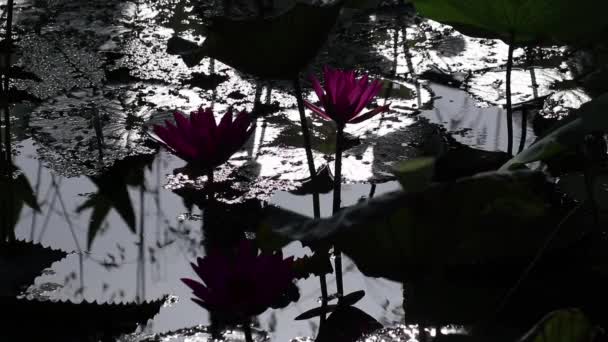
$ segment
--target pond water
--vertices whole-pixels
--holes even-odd
[[[202,106],[212,106],[219,114],[231,106],[252,111],[254,99],[260,101],[269,113],[256,119],[255,130],[245,147],[217,171],[217,180],[231,189],[219,194],[222,220],[253,232],[263,209],[271,205],[313,217],[313,196],[293,193],[309,174],[300,137],[297,104],[289,83],[260,81],[217,60],[206,58],[195,68],[186,67],[180,57],[166,53],[168,39],[175,35],[201,43],[207,36],[202,26],[214,10],[213,4],[184,1],[42,1],[20,0],[15,2],[15,32],[18,49],[16,66],[36,77],[11,80],[23,99],[12,107],[14,162],[30,183],[41,209],[22,208],[15,229],[16,238],[67,252],[67,257],[53,263],[21,296],[33,300],[110,303],[166,300],[164,307],[134,334],[121,338],[125,341],[210,341],[204,329],[172,334],[181,329],[211,324],[208,313],[190,300],[191,292],[179,279],[196,276],[188,263],[205,253],[205,216],[209,214],[199,200],[201,182],[180,171],[185,163],[158,146],[146,133],[152,124],[161,123],[176,109],[188,112]],[[410,6],[388,0],[377,10],[344,10],[325,45],[307,72],[318,71],[323,64],[359,69],[387,81],[376,103],[391,103],[391,111],[346,129],[346,138],[353,144],[344,152],[342,206],[349,206],[401,188],[390,171],[397,162],[420,156],[439,155],[459,144],[481,151],[507,151],[507,132],[501,76],[506,59],[506,47],[502,42],[463,36],[447,26],[415,17]],[[283,309],[269,310],[255,319],[255,327],[270,341],[313,340],[318,332],[318,319],[295,321],[296,316],[320,305],[319,278],[312,276],[297,282],[301,298]],[[586,93],[563,90],[561,95],[549,85],[571,79],[573,71],[564,69],[558,48],[546,48],[546,57],[536,62],[532,74],[520,64],[514,80],[515,104],[553,97],[564,108],[577,108],[586,98]],[[355,305],[388,328],[404,322],[402,283],[363,275],[347,256],[343,261],[345,293],[364,290],[366,296]],[[333,170],[334,135],[331,126],[315,117],[312,123],[314,161],[318,167],[327,165]],[[514,146],[529,146],[536,138],[533,116],[518,108],[514,116]],[[301,257],[313,253],[299,242],[292,242],[283,249],[283,255]],[[332,191],[320,195],[321,217],[331,216]],[[134,226],[125,223],[124,209],[133,208]],[[104,216],[93,233],[91,223],[97,210]],[[306,99],[315,99],[307,80],[303,79]],[[328,276],[329,293],[336,292],[335,277]],[[227,339],[244,339],[236,332]]]

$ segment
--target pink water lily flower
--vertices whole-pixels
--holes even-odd
[[[238,319],[244,319],[260,314],[273,305],[284,295],[293,284],[295,276],[293,268],[293,257],[283,259],[281,254],[266,254],[258,255],[257,249],[249,241],[245,240],[238,247],[235,255],[217,250],[213,250],[203,258],[197,258],[197,264],[191,263],[192,267],[203,282],[185,278],[181,279],[187,286],[191,288],[195,297],[191,299],[205,309]]]
[[[165,125],[154,125],[153,132],[161,139],[161,143],[169,150],[182,159],[206,171],[210,171],[227,161],[234,153],[240,149],[247,140],[253,129],[249,127],[251,123],[250,115],[243,111],[238,113],[233,122],[233,112],[230,108],[217,125],[211,108],[201,109],[191,113],[189,119],[181,112],[174,112],[175,125],[167,119]]]
[[[328,66],[324,66],[324,74],[325,84],[323,88],[319,81],[315,76],[311,76],[312,85],[321,103],[321,108],[305,100],[305,105],[316,114],[327,120],[334,120],[339,126],[343,126],[348,123],[359,123],[372,117],[377,114],[388,110],[390,106],[381,106],[362,114],[360,114],[378,93],[382,88],[382,82],[378,80],[370,81],[367,75],[357,79],[354,71],[344,71],[333,69]]]

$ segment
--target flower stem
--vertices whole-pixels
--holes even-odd
[[[243,328],[246,342],[253,342],[252,333],[250,323],[248,320],[243,323]]]
[[[316,191],[316,169],[314,162],[310,139],[310,134],[306,120],[305,110],[301,86],[298,77],[294,81],[294,85],[300,118],[301,127],[307,159],[308,166],[311,179],[313,182],[314,188]],[[322,273],[319,277],[322,298],[321,301],[322,312],[320,318],[320,325],[323,326],[326,320],[328,300],[328,295],[326,275]],[[314,218],[316,219],[320,218],[320,202],[319,193],[313,190],[313,210]],[[322,252],[328,257],[326,251]]]
[[[300,116],[300,121],[307,161],[310,175],[313,185],[316,185],[316,168],[314,162],[310,138],[310,132],[306,120],[304,104],[302,93],[302,91],[299,80],[297,78],[293,81],[295,90],[297,103]],[[313,209],[315,217],[316,218],[320,217],[320,203],[318,195],[317,193],[315,197],[313,193]]]
[[[339,124],[337,128],[336,141],[335,166],[333,195],[333,214],[336,214],[340,210],[341,200],[341,185],[342,179],[341,174],[342,162],[343,140],[343,136],[344,126]],[[343,288],[342,265],[341,251],[335,245],[334,247],[336,278],[337,294],[340,299],[343,295]]]
[[[514,36],[512,33],[509,46],[506,75],[506,100],[507,120],[508,142],[507,151],[511,156],[513,153],[513,112],[511,94],[511,77],[513,65],[514,41]]]

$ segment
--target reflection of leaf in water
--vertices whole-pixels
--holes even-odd
[[[540,160],[549,160],[560,156],[570,152],[582,142],[584,137],[588,134],[598,131],[604,132],[608,131],[608,116],[605,115],[608,107],[608,92],[590,102],[584,103],[575,113],[577,114],[570,120],[564,120],[558,123],[542,137],[535,142],[501,167],[504,170],[522,168],[525,164]]]
[[[271,18],[239,20],[234,20],[227,18],[216,18],[209,29],[208,36],[202,47],[189,54],[182,54],[186,63],[190,66],[197,65],[204,56],[209,56],[217,59],[241,71],[262,77],[292,80],[315,55],[327,37],[339,14],[341,7],[341,2],[336,4],[323,7],[297,3],[294,7],[283,14]]]
[[[14,229],[20,216],[20,213],[24,205],[26,205],[35,210],[40,212],[40,208],[36,198],[36,195],[24,173],[17,167],[13,166],[14,169],[13,174],[10,179],[0,175],[0,203],[0,208],[6,208],[8,213],[9,209],[12,213],[12,221],[7,228],[11,230]],[[3,215],[7,215],[5,212]]]
[[[90,249],[95,238],[100,229],[103,222],[112,208],[114,208],[125,222],[130,230],[135,234],[135,214],[128,191],[128,186],[143,186],[145,181],[144,173],[144,169],[151,166],[156,155],[142,155],[144,156],[130,157],[120,161],[107,171],[100,175],[89,177],[98,188],[98,192],[92,195],[82,204],[76,209],[79,213],[92,207],[93,211],[88,230],[88,248]]]
[[[558,83],[570,79],[571,75],[556,69],[538,68],[534,68],[537,86],[533,87],[532,79],[530,74],[530,70],[515,69],[512,73],[512,98],[513,104],[523,103],[534,99],[552,94],[555,90],[554,86]],[[467,91],[477,98],[492,104],[499,104],[504,105],[506,102],[504,80],[504,71],[488,71],[481,74],[472,76],[467,82]]]
[[[35,278],[40,275],[43,270],[51,266],[53,263],[62,259],[66,256],[65,252],[48,248],[41,245],[22,241],[15,241],[0,245],[0,296],[4,296],[11,297],[16,296],[22,291],[24,286],[28,286],[32,284]]]
[[[106,341],[121,334],[133,332],[139,323],[144,323],[155,316],[165,302],[164,298],[155,301],[138,304],[133,303],[119,304],[101,304],[85,302],[80,303],[44,301],[0,297],[0,305],[11,315],[5,315],[3,322],[3,328],[0,332],[1,339],[17,340],[75,341],[79,341],[97,338]]]
[[[132,155],[147,154],[155,151],[144,145],[143,124],[150,117],[146,106],[140,107],[138,111],[132,110],[121,102],[123,92],[119,87],[102,92],[91,89],[82,90],[59,96],[37,108],[33,114],[30,124],[34,137],[42,148],[41,153],[43,159],[50,163],[52,168],[66,176],[70,176],[82,174],[94,174],[105,167],[109,167],[116,161]],[[99,146],[100,139],[103,143],[103,160],[100,161]],[[95,122],[99,122],[100,130],[96,129]]]

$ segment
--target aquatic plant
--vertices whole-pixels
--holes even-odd
[[[212,108],[200,109],[192,113],[188,119],[182,112],[174,112],[176,125],[167,120],[165,126],[159,125],[154,125],[153,130],[160,140],[161,144],[171,152],[189,163],[192,167],[202,170],[212,178],[213,169],[227,161],[247,140],[252,131],[250,115],[245,111],[239,112],[233,121],[233,110],[229,109],[217,125]]]
[[[360,123],[378,114],[388,110],[389,106],[381,106],[362,114],[360,114],[370,103],[375,96],[379,93],[382,88],[382,82],[378,80],[369,81],[369,75],[364,75],[360,78],[357,78],[354,70],[349,71],[345,71],[333,69],[327,65],[323,68],[325,83],[324,88],[315,76],[311,76],[313,88],[318,97],[321,104],[322,108],[315,105],[308,101],[304,101],[307,107],[322,118],[326,120],[332,120],[337,124],[338,128],[343,127],[349,123]]]
[[[323,119],[334,121],[337,127],[334,176],[334,187],[333,212],[335,213],[340,209],[341,195],[341,165],[344,129],[346,124],[360,123],[380,113],[385,112],[389,109],[389,105],[381,106],[361,114],[362,110],[367,107],[382,88],[382,82],[378,80],[370,81],[369,76],[364,74],[361,78],[357,78],[354,70],[346,71],[334,69],[325,65],[323,69],[325,83],[324,88],[318,79],[312,74],[310,78],[315,92],[320,102],[321,108],[308,101],[304,104]],[[341,268],[341,254],[339,250],[335,250],[335,265],[337,277],[337,289],[339,297],[343,295],[343,288]]]
[[[281,254],[258,254],[257,250],[250,241],[244,240],[239,244],[235,254],[229,254],[225,250],[211,249],[208,255],[203,258],[198,257],[196,263],[191,263],[192,267],[203,283],[189,278],[180,279],[192,289],[194,296],[193,301],[205,309],[231,318],[238,322],[246,321],[252,316],[260,314],[269,308],[275,305],[293,284],[295,273],[293,269],[293,257],[283,259]]]

